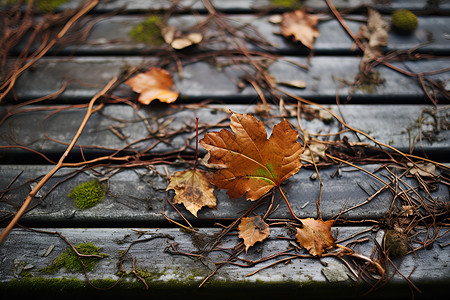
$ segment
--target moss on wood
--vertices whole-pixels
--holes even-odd
[[[88,181],[76,187],[69,193],[68,197],[75,199],[75,203],[80,209],[84,209],[92,207],[96,205],[100,201],[104,198],[105,194],[105,188],[101,182],[97,181]]]
[[[163,23],[161,16],[155,14],[150,16],[143,21],[132,28],[129,33],[130,37],[134,39],[135,41],[149,44],[154,45],[160,45],[164,43],[163,38],[161,34],[161,27]]]
[[[60,6],[68,2],[70,0],[35,0],[34,2],[34,6],[38,8],[40,11],[48,13],[53,12]],[[2,0],[4,1],[0,1],[0,5],[12,5],[18,2],[16,1],[18,0]]]
[[[79,257],[72,248],[67,248],[61,255],[56,258],[50,266],[43,268],[38,271],[48,273],[54,273],[63,268],[68,271],[74,271],[83,273],[85,269],[87,272],[92,271],[97,263],[101,259],[98,257]],[[96,255],[101,257],[105,257],[110,256],[100,252],[100,247],[97,247],[91,243],[82,243],[74,247],[80,254],[89,255]]]

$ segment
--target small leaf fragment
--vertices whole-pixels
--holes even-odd
[[[203,36],[201,33],[195,32],[187,34],[182,34],[176,27],[172,26],[167,26],[161,29],[161,34],[165,42],[175,49],[178,50],[185,48],[194,44],[198,44],[203,40]]]
[[[317,16],[306,13],[305,10],[296,10],[292,12],[287,12],[282,15],[281,30],[282,35],[287,38],[293,36],[295,40],[301,42],[305,46],[312,50],[313,48],[314,39],[320,35],[319,31],[316,27],[318,23],[319,19]]]
[[[436,167],[434,164],[430,163],[418,163],[414,165],[411,163],[407,163],[407,166],[411,168],[408,172],[412,175],[418,175],[424,177],[435,177],[436,175],[435,170],[436,172]]]
[[[141,103],[146,105],[150,104],[153,100],[158,99],[163,102],[171,103],[177,100],[179,94],[176,90],[175,92],[173,87],[174,83],[171,74],[167,71],[163,69],[155,67],[151,67],[147,72],[141,73],[127,80],[125,83],[131,87],[135,92],[140,93],[138,100]]]
[[[306,83],[304,81],[300,80],[292,80],[288,81],[279,81],[276,83],[287,86],[301,89],[306,88]]]
[[[172,26],[167,26],[161,29],[161,34],[164,40],[167,44],[171,44],[173,41],[175,37],[175,34],[177,30],[176,27]]]
[[[369,63],[382,55],[382,47],[387,46],[389,39],[388,30],[389,32],[389,25],[387,21],[383,19],[380,13],[370,8],[368,10],[368,18],[367,25],[362,25],[357,35],[357,37],[363,41],[365,47],[363,56],[361,60],[360,67],[360,71],[364,70],[368,63]]]
[[[324,144],[319,142],[311,142],[302,154],[300,155],[300,159],[309,163],[318,163],[321,159],[325,160],[327,159],[325,151],[327,150],[327,145]]]
[[[260,215],[252,217],[243,217],[238,227],[239,235],[240,238],[244,239],[244,244],[246,247],[246,251],[257,242],[261,242],[269,236],[270,232],[269,226],[263,219]]]
[[[307,218],[305,219],[301,219],[303,225],[302,228],[297,228],[296,238],[301,247],[305,248],[311,255],[321,257],[324,249],[328,249],[335,246],[335,240],[331,234],[331,228],[334,222],[333,220],[326,221],[318,220],[311,218]]]
[[[203,171],[196,169],[189,169],[185,171],[175,172],[171,178],[168,186],[165,190],[175,189],[175,194],[173,202],[177,204],[184,204],[187,210],[191,212],[197,218],[197,213],[202,207],[207,206],[210,208],[216,208],[216,198],[214,194],[214,188],[211,184],[209,178],[210,176],[208,172]]]

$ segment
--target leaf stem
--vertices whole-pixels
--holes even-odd
[[[198,117],[196,117],[196,139],[195,158],[194,165],[193,169],[195,170],[196,168],[198,157]]]
[[[295,215],[285,195],[280,186],[277,186],[287,205],[289,209],[291,214],[294,218],[296,220],[303,226],[302,220]]]

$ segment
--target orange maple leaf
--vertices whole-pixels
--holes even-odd
[[[230,126],[234,134],[227,129],[223,129],[219,132],[206,133],[200,144],[204,148],[210,153],[209,163],[222,167],[214,173],[212,183],[221,189],[227,189],[227,193],[230,198],[237,198],[245,195],[247,200],[257,200],[275,187],[279,188],[282,182],[299,171],[302,165],[299,157],[303,150],[302,145],[297,141],[298,132],[292,128],[285,119],[274,127],[271,136],[267,140],[267,134],[264,124],[251,115],[245,114],[232,113],[230,120]]]
[[[333,220],[326,221],[318,220],[311,218],[301,219],[301,221],[303,226],[301,228],[297,228],[297,235],[296,233],[297,242],[304,248],[312,255],[321,257],[324,249],[328,249],[332,247],[336,246],[335,241],[331,234],[331,228],[334,222]]]
[[[189,210],[193,215],[197,217],[197,213],[202,207],[207,206],[211,208],[216,208],[216,198],[214,194],[214,187],[211,185],[209,177],[210,177],[209,173],[194,168],[174,173],[166,190],[175,189],[175,195],[173,201],[174,203],[179,204],[183,203],[187,210]]]
[[[238,227],[239,237],[244,239],[244,244],[246,247],[246,251],[258,241],[262,241],[268,237],[270,233],[269,227],[267,223],[266,224],[260,215],[252,217],[246,217],[242,218],[240,223]]]
[[[131,87],[135,92],[140,93],[138,100],[141,103],[146,105],[150,104],[153,100],[158,99],[163,102],[171,103],[177,100],[179,93],[173,90],[174,83],[171,74],[166,70],[159,68],[155,67],[151,67],[147,72],[137,74],[137,75],[127,80],[125,83]]]
[[[287,12],[282,15],[281,28],[281,34],[287,38],[293,36],[295,40],[300,42],[307,47],[312,50],[313,48],[314,39],[320,35],[320,33],[316,26],[318,24],[319,18],[316,16],[307,13],[303,10],[296,10],[292,12]]]

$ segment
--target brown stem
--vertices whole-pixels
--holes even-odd
[[[287,199],[284,193],[280,187],[278,185],[278,188],[286,203],[289,209],[291,214],[294,218],[296,220],[302,225],[303,225],[302,220],[296,216],[291,207],[288,200]]]

